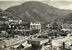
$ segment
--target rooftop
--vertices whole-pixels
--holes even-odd
[[[30,39],[28,40],[35,41],[43,41],[47,39],[43,38],[33,38],[35,39]]]

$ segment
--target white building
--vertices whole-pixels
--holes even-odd
[[[35,29],[41,29],[41,23],[37,22],[31,22],[30,25],[30,30]]]
[[[49,28],[53,27],[52,26],[52,24],[51,23],[47,23],[46,27]]]

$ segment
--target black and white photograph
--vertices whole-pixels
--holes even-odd
[[[0,50],[72,50],[72,0],[0,0]]]

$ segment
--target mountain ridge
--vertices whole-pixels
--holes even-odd
[[[13,18],[17,18],[20,19],[24,21],[53,21],[57,18],[64,18],[64,14],[65,15],[72,12],[72,11],[64,10],[60,10],[62,9],[55,8],[44,3],[36,1],[29,1],[24,3],[23,3],[20,5],[9,7],[9,8],[4,11],[6,11],[10,13],[14,16],[16,16]]]

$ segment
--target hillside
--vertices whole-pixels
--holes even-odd
[[[72,21],[72,13],[68,13],[70,14],[64,15],[67,17],[63,20],[68,21]]]
[[[62,8],[62,10],[48,5],[44,3],[35,1],[29,1],[27,2],[26,2],[20,5],[14,6],[11,7],[5,10],[6,11],[10,13],[11,15],[12,13],[12,18],[20,19],[24,21],[53,21],[57,18],[65,18],[63,16],[67,14],[72,12],[72,11],[68,10],[63,10]]]

